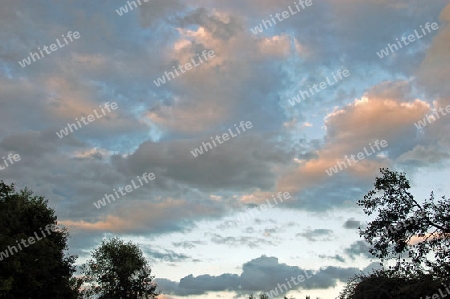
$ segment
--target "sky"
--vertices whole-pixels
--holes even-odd
[[[353,275],[376,268],[379,262],[368,254],[364,240],[359,237],[358,227],[370,220],[356,203],[372,188],[381,167],[404,172],[412,183],[412,193],[421,201],[434,191],[438,197],[449,194],[450,106],[450,5],[449,1],[389,0],[210,0],[89,1],[85,0],[0,0],[0,179],[45,196],[58,217],[58,223],[69,228],[69,253],[78,255],[77,265],[84,263],[102,239],[116,236],[139,245],[150,264],[164,299],[243,298],[247,295],[278,289],[280,296],[335,298]]]

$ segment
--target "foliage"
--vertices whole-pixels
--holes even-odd
[[[338,298],[341,299],[383,299],[387,298],[404,299],[425,297],[431,294],[436,293],[439,288],[442,287],[442,283],[434,278],[430,275],[411,276],[407,277],[394,270],[378,270],[368,275],[364,274],[357,275],[350,280],[344,289],[340,294]]]
[[[358,204],[368,216],[375,214],[376,218],[364,228],[360,228],[360,234],[371,246],[369,252],[376,257],[380,258],[382,267],[387,261],[394,261],[393,266],[367,274],[357,275],[350,280],[338,298],[343,299],[417,298],[435,293],[444,284],[449,282],[450,276],[450,201],[444,197],[436,201],[433,193],[421,204],[408,192],[410,185],[405,174],[392,171],[385,169],[381,169],[382,176],[376,178],[374,189],[368,192]]]
[[[66,256],[68,234],[66,230],[60,228],[56,229],[48,235],[40,230],[51,224],[55,228],[58,222],[53,210],[47,206],[48,201],[41,196],[33,196],[32,192],[26,189],[16,192],[14,184],[8,185],[0,180],[0,251],[8,252],[8,248],[18,247],[18,243],[38,234],[40,238],[33,244],[28,243],[26,247],[22,245],[22,249],[17,252],[9,251],[8,256],[3,258],[0,262],[0,298],[16,299],[14,298],[77,298],[79,282],[73,278],[75,256]]]
[[[360,234],[373,247],[369,250],[373,255],[384,260],[396,258],[396,265],[393,269],[400,271],[405,275],[431,273],[438,278],[444,279],[450,277],[450,201],[444,197],[436,201],[433,194],[421,204],[408,192],[410,184],[404,173],[398,173],[385,169],[381,169],[382,177],[376,178],[375,189],[370,191],[363,199],[358,201],[358,205],[363,207],[364,212],[369,215],[377,212],[376,219],[369,223],[367,227],[360,230]],[[402,254],[407,254],[407,258],[402,260]]]
[[[139,247],[131,242],[125,243],[116,237],[110,240],[103,240],[102,244],[92,252],[92,258],[81,268],[84,275],[84,281],[88,284],[88,288],[82,292],[84,296],[97,295],[101,298],[107,299],[126,298],[155,298],[160,294],[156,291],[157,285],[152,281],[154,277],[150,275],[151,271]]]

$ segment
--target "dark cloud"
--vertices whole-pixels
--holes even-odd
[[[335,260],[339,262],[344,263],[346,261],[345,258],[338,254],[337,254],[333,256],[321,255],[319,255],[319,257],[329,259]]]
[[[221,245],[227,245],[232,247],[241,246],[252,248],[258,248],[263,246],[264,245],[275,245],[277,244],[273,241],[266,238],[250,237],[243,236],[241,237],[227,236],[225,237],[218,234],[210,234],[211,236],[211,242]]]
[[[349,219],[345,221],[343,227],[346,229],[357,229],[361,226],[361,222],[356,220],[353,218],[349,218]]]
[[[198,8],[185,17],[183,19],[180,23],[184,27],[194,24],[202,26],[207,30],[212,33],[213,36],[219,39],[227,40],[234,36],[239,32],[243,30],[243,25],[239,23],[237,19],[233,16],[229,16],[229,21],[226,23],[216,16],[212,16],[208,15],[208,10],[204,8]]]
[[[170,262],[172,263],[177,262],[190,261],[193,259],[192,258],[184,254],[175,252],[170,250],[164,250],[164,252],[157,251],[150,248],[145,248],[145,246],[143,250],[145,254],[150,257],[150,261],[155,261]]]
[[[185,241],[183,242],[173,242],[172,245],[174,245],[176,247],[180,247],[186,249],[190,249],[194,248],[198,245],[204,245],[207,243],[203,241]]]
[[[310,229],[306,229],[303,233],[299,233],[295,236],[301,236],[312,242],[321,241],[329,241],[331,240],[333,235],[333,231],[328,229],[316,229],[312,230]]]
[[[257,135],[252,135],[248,132],[246,136],[240,136],[195,158],[190,152],[202,145],[203,141],[208,141],[207,137],[194,140],[179,140],[155,142],[145,142],[133,154],[126,158],[119,156],[113,156],[113,163],[122,171],[135,174],[144,172],[151,168],[155,170],[155,174],[162,178],[172,180],[205,190],[219,190],[225,188],[237,190],[249,190],[255,188],[261,188],[265,189],[273,187],[275,175],[271,170],[274,165],[287,163],[289,155],[282,155],[276,148],[276,143],[271,143]],[[222,161],[228,161],[225,165]]]
[[[185,4],[178,0],[151,0],[146,2],[142,2],[142,4],[139,8],[139,17],[140,25],[144,27],[149,27],[161,20],[170,20],[170,17],[179,13],[182,13],[186,8]]]
[[[350,257],[351,259],[355,259],[355,257],[360,256],[362,256],[368,258],[373,258],[373,256],[369,253],[370,245],[364,241],[359,240],[353,243],[349,247],[344,250],[344,253]]]
[[[320,288],[330,288],[336,286],[337,282],[343,282],[360,271],[356,268],[324,267],[318,270],[308,270],[297,267],[279,263],[277,258],[273,257],[262,256],[243,264],[241,275],[231,274],[223,274],[219,276],[202,275],[195,277],[191,275],[182,278],[179,283],[164,279],[157,279],[160,288],[165,294],[184,295],[204,294],[210,291],[233,291],[240,293],[268,292],[270,290],[277,289],[279,284],[284,284],[294,276],[298,285],[291,289],[299,289],[306,290]],[[300,274],[303,276],[302,281],[297,280]],[[286,292],[283,287],[280,296]]]

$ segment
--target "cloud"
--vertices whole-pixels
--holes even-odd
[[[161,76],[166,71],[171,71],[173,66],[183,64],[205,50],[214,51],[215,57],[196,68],[176,78],[160,88],[170,94],[170,99],[158,101],[149,108],[146,114],[147,119],[163,130],[190,136],[216,128],[226,123],[232,124],[249,117],[248,111],[253,111],[262,98],[268,98],[276,96],[278,91],[282,89],[281,81],[277,77],[280,70],[273,66],[273,61],[285,59],[290,53],[290,41],[288,36],[282,34],[268,38],[262,37],[258,39],[243,29],[242,19],[231,14],[215,10],[209,11],[204,8],[198,8],[179,19],[178,38],[165,48],[165,54],[158,67]],[[261,122],[260,118],[250,118],[255,124],[273,128],[282,124],[282,111],[276,103],[271,103],[272,109],[257,109],[258,116],[266,115],[272,122]],[[248,86],[254,87],[249,90]]]
[[[63,220],[60,222],[74,230],[97,231],[101,231],[129,233],[135,234],[144,233],[158,234],[173,231],[184,231],[189,229],[188,223],[191,225],[201,217],[208,217],[217,216],[223,212],[223,208],[218,204],[211,203],[207,208],[202,200],[195,203],[184,200],[168,198],[160,201],[144,201],[146,202],[130,200],[125,198],[118,200],[127,201],[113,210],[117,212],[113,215],[99,216],[95,221],[77,220]],[[114,202],[109,205],[114,205]]]
[[[357,268],[343,268],[330,266],[322,268],[318,271],[303,269],[299,267],[279,263],[277,258],[273,257],[262,256],[245,263],[242,267],[242,272],[240,275],[234,274],[223,274],[218,276],[204,275],[197,276],[189,275],[176,282],[165,279],[158,279],[156,280],[161,290],[166,294],[170,294],[183,296],[204,294],[208,292],[217,291],[233,291],[237,293],[260,292],[265,292],[277,288],[279,283],[285,283],[293,277],[297,277],[302,274],[305,279],[303,282],[298,282],[294,289],[308,290],[309,289],[328,288],[336,286],[337,282],[343,282],[358,272]],[[285,293],[284,288],[282,293]]]
[[[398,163],[413,164],[419,166],[423,166],[433,164],[440,164],[443,160],[447,160],[450,158],[450,154],[442,149],[440,149],[436,146],[431,146],[417,145],[416,147],[400,156],[398,159]]]
[[[354,179],[369,182],[372,178],[374,173],[380,168],[388,165],[399,156],[414,147],[416,143],[416,129],[413,124],[428,110],[428,104],[418,99],[411,98],[407,82],[398,82],[384,82],[370,89],[362,98],[358,99],[342,108],[337,108],[326,116],[325,120],[326,132],[324,143],[320,148],[315,150],[315,157],[302,162],[295,170],[287,174],[278,181],[278,188],[294,193],[304,191],[320,184],[323,188],[334,181],[340,181],[339,175],[343,181],[345,177],[342,173],[346,173]],[[334,176],[330,178],[325,171],[336,164],[338,160],[343,160],[345,155],[357,154],[376,140],[386,140],[388,144],[387,152],[389,156],[372,155]]]
[[[344,250],[345,254],[347,255],[353,260],[358,256],[362,255],[364,257],[369,258],[373,258],[373,256],[369,253],[370,245],[364,241],[359,241],[353,242],[349,247]]]
[[[448,61],[450,58],[450,28],[449,24],[450,20],[450,5],[448,4],[442,11],[439,18],[439,27],[437,36],[433,40],[429,48],[427,49],[425,57],[422,62],[419,69],[417,70],[418,82],[422,85],[434,96],[446,97],[448,99],[444,102],[450,105],[450,88],[447,83],[450,75],[448,68],[442,67],[441,61]]]
[[[224,40],[228,40],[232,37],[236,35],[243,30],[243,26],[237,18],[231,15],[221,14],[209,15],[209,11],[202,7],[203,8],[198,8],[186,16],[181,20],[179,26],[186,27],[192,24],[196,24],[202,27],[207,31],[211,33],[213,38]]]
[[[184,254],[175,252],[170,250],[164,250],[164,252],[162,252],[149,248],[145,248],[145,246],[144,245],[143,251],[150,259],[150,261],[156,261],[161,260],[164,262],[169,262],[173,263],[176,262],[191,261],[194,260],[190,257]]]
[[[198,245],[203,245],[207,244],[203,241],[185,241],[183,242],[173,242],[172,245],[174,245],[176,247],[181,247],[185,249],[190,249],[194,248]]]
[[[361,226],[361,222],[356,220],[353,218],[348,218],[350,219],[346,220],[343,226],[346,229],[357,229]]]
[[[310,230],[312,229],[308,229],[303,232],[304,233],[299,233],[295,236],[301,236],[312,242],[321,241],[331,241],[331,236],[333,235],[333,231],[328,229],[316,229]]]
[[[158,21],[162,20],[169,21],[173,15],[180,12],[183,12],[187,7],[178,0],[152,0],[145,2],[139,7],[139,22],[142,27],[149,27],[155,25]]]
[[[338,254],[337,254],[333,256],[319,255],[320,258],[326,258],[338,261],[339,262],[344,263],[346,261],[345,258]]]
[[[237,247],[238,246],[245,246],[251,248],[259,248],[265,245],[276,245],[276,243],[270,240],[267,240],[267,238],[247,237],[246,236],[238,237],[229,236],[225,237],[222,236],[217,234],[211,234],[211,242],[212,242],[219,245],[227,245],[233,248]]]
[[[271,143],[270,140],[264,140],[262,136],[254,135],[246,131],[242,135],[224,143],[196,158],[190,153],[197,147],[202,146],[202,142],[210,141],[209,137],[193,140],[184,140],[153,142],[149,141],[140,145],[136,152],[125,158],[118,156],[113,156],[113,163],[122,171],[133,173],[141,173],[153,169],[156,176],[164,180],[169,179],[198,188],[205,190],[219,190],[223,188],[230,188],[236,190],[247,190],[255,188],[267,189],[273,185],[275,175],[272,170],[276,165],[285,163],[288,157],[279,154],[275,143]],[[242,148],[248,149],[243,152]]]

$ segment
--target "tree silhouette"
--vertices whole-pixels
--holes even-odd
[[[340,294],[338,298],[341,299],[378,299],[387,298],[404,299],[426,297],[436,292],[442,286],[442,282],[434,278],[430,275],[417,275],[414,277],[411,276],[407,277],[394,270],[377,270],[369,274],[361,274],[351,278],[344,289]]]
[[[43,197],[34,195],[30,190],[26,189],[16,192],[14,184],[8,185],[0,180],[0,298],[4,299],[41,298],[77,298],[79,283],[72,275],[75,270],[74,263],[76,256],[66,256],[68,233],[64,228],[57,227],[57,219],[53,210],[47,206],[48,201]]]
[[[88,285],[87,289],[83,291],[83,295],[91,296],[96,295],[103,299],[111,299],[134,298],[138,299],[145,298],[155,298],[160,294],[156,291],[157,285],[152,280],[151,271],[139,247],[131,242],[125,243],[117,237],[109,240],[103,240],[101,245],[92,251],[92,259],[82,266],[82,272],[84,275],[84,280]]]
[[[376,177],[375,188],[357,202],[368,216],[376,212],[379,214],[366,228],[360,230],[360,234],[372,247],[369,251],[375,256],[384,260],[395,259],[396,263],[395,269],[406,275],[413,274],[431,273],[438,278],[447,279],[450,275],[450,201],[444,197],[439,200],[435,200],[433,192],[421,205],[409,192],[410,184],[404,173],[393,172],[387,169],[381,169],[382,177]],[[402,254],[407,254],[409,258],[402,258]],[[433,258],[429,259],[431,254]]]
[[[435,200],[433,192],[423,203],[419,203],[409,192],[410,184],[405,174],[384,169],[380,169],[382,176],[376,178],[375,188],[367,193],[358,204],[368,216],[376,213],[376,218],[364,228],[360,228],[360,234],[371,246],[368,252],[382,260],[382,266],[388,261],[393,261],[394,265],[387,268],[375,271],[370,274],[361,274],[351,278],[338,298],[342,299],[417,298],[435,293],[443,283],[449,282],[450,276],[450,202],[444,197],[440,200]]]

